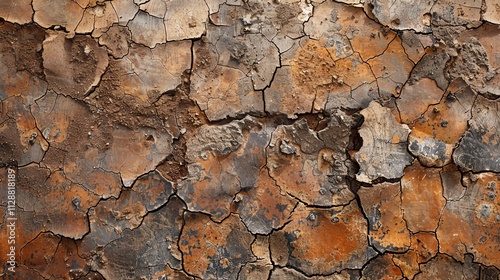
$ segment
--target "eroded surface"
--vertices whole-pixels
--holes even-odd
[[[352,0],[330,1],[308,0],[273,1],[269,0],[70,0],[48,1],[5,0],[0,3],[0,227],[0,277],[10,279],[500,279],[500,177],[500,88],[500,7],[496,0],[446,0],[440,1]],[[16,191],[9,190],[9,168],[16,173]],[[12,221],[16,221],[14,250],[9,245]],[[11,266],[7,258],[13,250],[16,263]]]

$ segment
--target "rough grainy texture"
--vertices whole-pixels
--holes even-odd
[[[500,279],[500,3],[496,0],[35,0],[0,0],[0,279],[93,279],[98,280],[135,279],[347,280],[362,279]]]

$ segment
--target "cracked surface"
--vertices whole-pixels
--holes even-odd
[[[5,279],[340,279],[500,279],[500,112],[500,7],[496,0],[375,0],[191,0],[5,0],[0,2],[0,244],[0,278]],[[9,169],[16,171],[15,206],[9,204],[14,192],[8,190]],[[15,249],[9,248],[10,218],[16,216]],[[15,264],[11,270],[7,254],[14,250]]]

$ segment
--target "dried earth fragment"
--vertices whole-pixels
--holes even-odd
[[[437,257],[422,265],[421,268],[421,273],[415,275],[414,279],[418,280],[429,279],[460,279],[464,280],[473,279],[478,279],[480,275],[480,269],[478,265],[472,262],[472,260],[467,261],[463,264],[444,254],[439,254]],[[494,277],[489,279],[495,279]]]
[[[294,211],[290,222],[282,229],[273,233],[270,238],[271,254],[274,263],[280,266],[288,266],[303,271],[306,275],[321,274],[326,275],[346,269],[360,269],[366,262],[377,254],[368,244],[366,231],[367,223],[356,203],[352,202],[345,206],[330,208],[309,208],[301,203]]]
[[[479,96],[476,100],[472,109],[472,118],[469,122],[469,128],[465,133],[458,146],[453,153],[453,159],[456,164],[461,167],[474,172],[482,172],[487,171],[500,172],[500,136],[498,132],[500,127],[500,122],[499,103]]]
[[[488,21],[495,24],[500,24],[500,5],[494,0],[485,0],[486,10],[483,15],[482,14],[484,20]]]
[[[232,201],[241,200],[234,196],[242,190],[249,190],[254,187],[258,188],[261,180],[270,182],[268,178],[260,177],[260,171],[265,164],[265,147],[269,141],[270,135],[263,129],[263,125],[252,118],[248,117],[239,121],[235,121],[223,126],[204,125],[197,131],[197,135],[189,140],[187,144],[186,158],[188,162],[188,178],[179,183],[178,194],[186,203],[189,210],[209,213],[214,220],[220,221],[230,214]],[[258,221],[263,217],[244,214],[246,222],[250,224]],[[267,231],[266,227],[273,226],[273,221],[269,219],[263,229],[253,228],[258,231]],[[284,208],[282,214],[283,220],[287,213]],[[275,198],[282,201],[286,204],[286,198]],[[244,202],[240,207],[251,207]]]
[[[391,255],[389,254],[385,254],[377,257],[378,258],[373,259],[363,268],[361,280],[378,280],[382,279],[386,280],[393,279],[402,279],[403,275],[401,269],[397,266],[395,264]]]
[[[383,107],[376,102],[372,101],[369,107],[360,112],[364,117],[364,121],[359,131],[360,135],[363,140],[363,146],[355,155],[356,160],[360,166],[360,170],[356,176],[358,181],[370,183],[379,178],[394,179],[402,177],[404,173],[404,168],[412,162],[412,157],[408,152],[406,148],[407,144],[407,138],[410,131],[407,125],[397,123],[389,109]]]
[[[26,24],[31,22],[33,14],[33,10],[31,6],[32,0],[7,0],[0,3],[0,17],[9,22],[21,24]]]
[[[476,94],[472,90],[462,79],[457,79],[452,82],[438,104],[428,106],[419,118],[415,120],[411,127],[412,131],[409,136],[409,141],[408,148],[412,155],[416,156],[423,165],[430,167],[435,166],[439,167],[448,164],[452,161],[452,154],[454,149],[468,128],[468,122],[472,115],[472,106],[476,98]],[[420,107],[409,102],[406,108],[413,107]],[[403,120],[404,116],[399,102],[398,106]],[[442,92],[434,87],[437,92]],[[420,81],[427,80],[425,78]]]
[[[412,165],[407,167],[404,172],[405,173],[401,181],[402,192],[401,199],[403,213],[408,229],[414,233],[424,231],[436,231],[443,208],[447,202],[443,196],[439,169],[423,167],[416,159]]]
[[[406,30],[410,29],[420,33],[427,33],[431,32],[431,9],[434,3],[429,0],[422,1],[418,0],[407,0],[400,2],[393,0],[369,0],[365,2],[365,11],[374,15],[376,19],[382,24],[396,30]]]
[[[74,32],[83,16],[84,10],[77,2],[70,0],[49,1],[41,0],[32,0],[32,7],[34,11],[34,16],[33,18],[34,22],[45,28],[58,27],[64,28],[67,32]]]
[[[236,279],[238,272],[243,265],[255,259],[251,250],[251,244],[254,238],[248,231],[239,218],[235,215],[231,215],[221,223],[214,223],[207,215],[187,213],[184,217],[185,223],[179,241],[183,264],[184,269],[190,274],[205,279]]]
[[[82,100],[93,88],[97,86],[108,64],[108,57],[104,48],[98,46],[98,44],[94,39],[80,35],[76,35],[73,39],[68,39],[65,33],[57,32],[48,32],[47,37],[43,44],[43,62],[44,72],[49,85],[49,88],[60,94],[73,97]]]
[[[410,234],[406,226],[406,222],[403,217],[403,211],[401,203],[401,192],[399,183],[384,183],[368,187],[363,187],[357,191],[360,198],[362,208],[368,219],[369,225],[369,236],[370,244],[379,251],[383,253],[387,251],[392,252],[404,252],[410,247]]]
[[[206,2],[202,0],[185,1],[181,0],[166,1],[166,12],[164,16],[166,31],[167,41],[185,40],[186,39],[199,38],[204,33],[206,28],[205,26],[208,20],[208,8]]]
[[[495,265],[497,268],[500,264],[500,243],[498,237],[498,227],[496,226],[500,220],[500,178],[498,174],[490,173],[484,173],[476,175],[470,173],[465,180],[467,189],[464,196],[458,200],[448,201],[442,215],[437,232],[437,236],[440,241],[440,251],[450,255],[463,262],[464,254],[469,253],[474,254],[474,260],[487,266]]]
[[[267,166],[271,176],[279,187],[284,191],[308,205],[329,206],[348,204],[355,196],[350,190],[345,178],[348,174],[345,151],[338,147],[339,150],[333,150],[327,145],[328,141],[323,142],[314,131],[309,128],[305,118],[290,125],[278,126],[272,135],[267,154]],[[326,128],[320,136],[327,140],[337,132],[338,140],[342,139],[341,130],[336,131]],[[347,130],[349,121],[346,116],[346,120],[341,122],[337,128]],[[340,142],[347,147],[346,138],[344,143]]]
[[[166,35],[164,22],[162,18],[155,17],[143,11],[138,11],[134,18],[127,23],[127,27],[128,27],[132,35],[132,40],[136,43],[144,45],[150,48],[154,48],[158,44],[166,43],[167,39]]]
[[[103,249],[99,248],[97,252],[93,257],[93,264],[98,272],[102,274],[106,279],[152,279],[153,276],[164,271],[169,268],[181,269],[181,264],[182,258],[177,243],[184,222],[182,216],[184,209],[184,205],[180,199],[176,198],[172,198],[168,203],[156,211],[148,214],[144,219],[140,227],[133,230],[125,229],[122,234],[121,238],[108,243]]]
[[[438,252],[438,241],[436,237],[435,233],[422,232],[413,234],[411,236],[411,246],[408,251],[404,254],[397,254],[393,255],[393,261],[401,270],[404,276],[409,279],[413,279],[414,275],[421,271],[420,265],[421,265],[427,262],[432,258],[435,257]]]

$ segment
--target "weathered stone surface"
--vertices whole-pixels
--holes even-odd
[[[406,223],[409,230],[414,233],[424,231],[436,231],[442,211],[446,201],[442,193],[441,179],[438,169],[432,169],[423,167],[416,159],[412,165],[406,168],[405,173],[401,181],[402,192],[401,199],[402,207]]]
[[[431,10],[432,14],[432,24],[437,26],[458,25],[464,25],[468,27],[476,27],[480,25],[481,14],[481,10],[482,2],[477,1],[473,0],[461,0],[457,1],[453,0],[444,0],[438,2],[433,5]]]
[[[0,17],[9,22],[17,23],[22,24],[30,23],[32,19],[33,14],[33,10],[31,5],[32,1],[30,0],[8,0],[0,2]]]
[[[122,26],[116,25],[112,25],[99,39],[99,43],[106,46],[108,49],[108,53],[112,55],[116,59],[122,58],[129,53],[129,44],[131,40],[131,34],[128,28]]]
[[[500,256],[498,253],[500,249],[500,243],[498,239],[498,227],[496,226],[500,220],[500,197],[499,193],[500,179],[498,174],[490,173],[483,173],[478,175],[469,175],[469,178],[465,180],[467,189],[464,196],[455,201],[448,201],[444,209],[437,233],[438,238],[440,241],[440,251],[448,254],[459,260],[463,261],[464,254],[471,253],[474,255],[474,260],[488,266],[493,265],[498,267],[500,264]]]
[[[404,276],[412,280],[414,276],[421,271],[420,269],[420,265],[426,263],[438,253],[438,241],[434,233],[420,232],[421,233],[411,234],[411,246],[408,251],[404,254],[397,254],[393,255],[393,261],[401,270]]]
[[[379,178],[394,179],[402,177],[404,168],[412,162],[412,156],[406,151],[407,139],[410,130],[407,125],[402,125],[396,122],[389,109],[383,107],[373,100],[368,107],[360,112],[364,117],[364,122],[359,131],[360,135],[363,140],[363,146],[355,155],[356,160],[360,166],[360,170],[356,176],[358,181],[369,183]]]
[[[164,206],[157,211],[148,214],[144,219],[140,227],[133,230],[127,229],[123,231],[121,238],[108,243],[106,247],[100,252],[94,255],[93,264],[97,267],[97,271],[103,275],[106,279],[142,279],[140,278],[152,279],[154,275],[161,273],[168,268],[181,269],[181,259],[182,257],[177,244],[183,223],[182,215],[184,211],[184,205],[180,199],[173,198]]]
[[[66,38],[66,34],[59,32],[49,32],[43,44],[43,60],[44,72],[48,82],[49,88],[60,94],[71,96],[78,99],[83,99],[90,92],[93,87],[97,86],[108,64],[108,57],[104,48],[99,47],[96,41],[90,38],[84,36],[78,35],[71,39]]]
[[[349,100],[341,107],[354,108],[364,107],[360,104],[366,96],[359,98],[351,95],[350,91],[372,83],[376,80],[369,64],[362,61],[360,55],[356,53],[344,58],[335,61],[331,58],[336,49],[332,47],[326,48],[318,41],[303,38],[298,46],[287,54],[290,58],[283,67],[277,69],[273,82],[269,88],[265,90],[264,95],[266,103],[266,111],[273,114],[284,114],[291,118],[296,118],[297,114],[319,112],[323,111],[329,98]]]
[[[218,55],[214,49],[210,42],[204,42],[202,40],[195,43],[193,48],[194,56],[193,74],[191,80],[191,91],[190,96],[205,113],[209,120],[216,120],[223,119],[227,117],[235,117],[248,113],[261,114],[264,110],[264,105],[262,97],[262,92],[254,90],[251,79],[241,70],[218,65]]]
[[[409,83],[420,80],[423,78],[428,78],[434,80],[440,89],[445,90],[448,86],[449,82],[445,76],[445,68],[446,64],[450,59],[450,55],[441,49],[433,49],[435,48],[426,50],[426,54],[420,59],[413,69],[411,73]]]
[[[278,268],[272,271],[269,280],[285,280],[289,279],[302,280],[335,280],[352,279],[356,279],[360,277],[353,271],[344,270],[340,273],[335,273],[328,276],[316,276],[308,277],[296,270],[284,267],[285,268]]]
[[[389,45],[382,55],[369,60],[368,63],[377,79],[377,83],[379,87],[380,94],[385,97],[392,96],[398,96],[404,83],[408,80],[409,75],[414,65],[405,52],[400,38],[396,37]]]
[[[421,273],[415,275],[414,279],[418,280],[423,279],[464,279],[462,280],[471,279],[479,279],[479,267],[475,264],[471,263],[471,260],[463,264],[446,255],[440,254],[438,256],[427,263],[422,265],[421,269]]]
[[[229,215],[232,201],[236,198],[235,195],[244,189],[259,188],[260,181],[270,182],[268,178],[260,178],[260,171],[265,164],[265,146],[269,141],[270,135],[262,128],[262,124],[248,117],[240,121],[234,121],[224,126],[215,126],[205,125],[198,130],[197,135],[189,140],[187,144],[186,158],[188,162],[188,178],[180,183],[178,187],[178,194],[186,203],[189,210],[209,213],[215,221],[220,221]],[[247,224],[257,222],[258,217],[253,217],[249,215],[246,220]],[[266,227],[273,227],[273,220],[267,220]],[[281,197],[274,197],[280,201],[284,202],[288,199]],[[271,228],[264,228],[259,230],[267,231]],[[275,222],[285,218],[284,215]],[[284,214],[288,211],[283,208]]]
[[[89,267],[85,260],[77,254],[77,245],[74,240],[67,238],[62,238],[52,233],[42,233],[21,249],[22,256],[21,263],[26,266],[36,270],[44,279],[51,278],[62,278],[70,279],[85,277],[89,272]],[[33,279],[24,273],[21,273],[20,277],[26,277]]]
[[[139,10],[139,6],[135,4],[133,0],[113,0],[111,3],[113,7],[116,12],[118,19],[118,23],[122,26],[126,26],[129,21],[133,19]]]
[[[453,159],[456,164],[461,167],[475,172],[488,171],[500,172],[500,136],[498,132],[500,125],[500,115],[499,111],[500,107],[498,101],[491,101],[485,98],[478,96],[472,109],[472,118],[469,122],[469,128],[461,140],[459,145],[453,154]]]
[[[402,122],[408,124],[415,122],[419,118],[426,112],[427,112],[430,105],[439,103],[443,96],[443,91],[437,85],[434,80],[427,78],[423,78],[412,83],[408,83],[402,88],[400,97],[396,101]],[[419,102],[415,102],[415,100],[419,100]]]
[[[471,117],[471,109],[476,97],[475,93],[460,78],[452,82],[448,88],[446,93],[436,105],[431,105],[425,109],[425,112],[412,125],[412,131],[409,136],[409,141],[408,148],[411,153],[418,158],[421,163],[426,166],[442,166],[451,162],[452,158],[452,152],[468,128],[468,122]],[[414,108],[419,106],[408,104],[407,108],[413,106]]]
[[[166,1],[166,12],[164,15],[167,40],[170,41],[198,38],[204,33],[206,28],[205,26],[208,20],[208,7],[204,0],[185,1],[181,0]]]
[[[316,37],[321,37],[324,41],[326,39],[333,43],[335,36],[331,36],[336,33],[346,36],[349,41],[351,46],[354,51],[359,53],[364,62],[365,61],[383,53],[384,51],[395,36],[395,33],[382,27],[366,16],[362,9],[353,7],[330,1],[325,1],[315,8],[314,15],[305,25],[305,32]]]
[[[359,269],[377,253],[369,246],[366,231],[367,223],[356,203],[352,202],[346,206],[327,209],[321,208],[308,208],[301,203],[292,214],[292,221],[279,231],[273,233],[270,238],[271,254],[274,262],[279,265],[292,267],[302,271],[307,275],[318,274],[330,274],[334,272],[339,272],[344,269]]]
[[[387,251],[392,252],[405,252],[410,246],[410,234],[406,226],[406,222],[403,218],[403,212],[401,202],[401,192],[399,183],[382,183],[369,188],[363,187],[357,191],[360,198],[362,209],[368,219],[369,227],[369,236],[370,244],[379,251],[383,253]]]
[[[59,155],[62,159],[49,163],[49,168],[54,169],[61,168],[70,179],[85,186],[106,197],[112,196],[116,197],[121,185],[121,179],[125,186],[130,186],[137,177],[154,169],[172,150],[171,144],[172,136],[166,131],[143,127],[133,130],[122,126],[114,127],[91,115],[90,111],[83,105],[68,97],[59,96],[55,94],[47,94],[39,100],[33,110],[33,114],[37,119],[43,135],[54,148],[60,149]],[[74,149],[66,150],[67,145],[71,145]]]
[[[89,231],[89,224],[87,216],[87,211],[99,201],[99,196],[85,188],[68,180],[61,171],[50,173],[45,169],[30,164],[29,166],[20,170],[17,198],[17,204],[25,211],[34,212],[43,223],[44,228],[52,233],[75,239],[79,239]]]
[[[282,227],[287,221],[296,203],[292,199],[281,193],[281,189],[276,184],[274,180],[270,177],[268,169],[264,167],[259,173],[258,178],[254,185],[249,189],[245,189],[236,195],[235,200],[236,207],[243,222],[251,233],[256,234],[268,234],[274,229]]]
[[[70,32],[75,31],[84,13],[84,7],[81,7],[77,2],[70,0],[49,1],[41,0],[32,0],[32,7],[34,11],[34,22],[45,28],[49,28],[55,26],[61,27]]]
[[[247,230],[239,218],[235,215],[231,215],[220,224],[215,223],[210,220],[209,216],[202,214],[187,214],[184,216],[185,222],[179,242],[179,246],[182,253],[183,268],[190,274],[205,279],[236,279],[239,269],[246,263],[253,261],[254,257],[251,250],[251,244],[254,238]]]
[[[447,201],[458,200],[462,198],[465,193],[466,189],[462,184],[462,175],[459,170],[457,166],[453,164],[448,164],[450,165],[445,166],[441,172],[441,180],[443,188],[443,195]]]
[[[155,17],[143,11],[139,11],[132,20],[128,21],[127,25],[132,35],[132,40],[137,43],[153,48],[158,44],[166,43],[167,37],[164,23],[162,18]]]
[[[78,33],[92,33],[92,37],[100,37],[103,33],[107,31],[111,25],[118,22],[118,17],[112,5],[112,2],[102,2],[92,6],[86,8],[84,12],[83,17],[79,23],[75,31]]]
[[[278,126],[271,139],[267,157],[267,166],[271,176],[279,187],[284,191],[308,205],[329,206],[348,204],[354,198],[354,194],[350,191],[345,178],[348,172],[345,162],[345,150],[337,151],[333,150],[322,141],[315,132],[310,129],[305,118],[290,125]],[[322,135],[324,139],[334,132],[325,130]],[[344,143],[346,149],[348,144]]]
[[[402,279],[403,275],[400,268],[394,264],[391,254],[385,254],[377,257],[378,258],[373,259],[364,267],[362,271],[362,275],[361,279],[363,280],[374,279],[372,280],[385,279]]]
[[[18,0],[0,0],[0,218],[0,279],[316,279],[500,279],[498,190],[500,65],[500,6],[493,0],[327,0]],[[15,249],[10,248],[11,220],[16,216]],[[16,170],[17,179],[15,191],[7,173],[7,166]],[[16,267],[6,262],[11,250],[16,253]]]
[[[372,0],[367,0],[365,3],[365,11],[374,15],[377,20],[382,24],[388,26],[392,29],[401,30],[406,30],[411,29],[420,33],[427,33],[431,32],[431,9],[434,3],[429,0],[422,1],[416,0],[407,0],[403,2],[398,2],[395,0],[384,0],[380,1]]]
[[[425,55],[426,48],[430,47],[433,43],[432,40],[431,35],[418,34],[409,30],[405,30],[407,31],[402,31],[400,36],[402,41],[402,45],[405,50],[405,52],[408,56],[408,58],[412,60],[413,63],[418,63],[421,58]]]
[[[131,189],[123,190],[118,198],[111,198],[98,204],[89,214],[90,228],[90,233],[84,237],[81,247],[88,252],[94,250],[98,247],[102,247],[113,241],[122,237],[123,232],[127,229],[134,230],[143,223],[143,219],[149,212],[154,211],[166,204],[173,192],[172,183],[168,181],[157,172],[151,172],[137,179]]]
[[[492,23],[496,24],[500,24],[500,6],[493,0],[486,0],[485,3],[486,7],[486,11],[482,14],[483,19]]]

